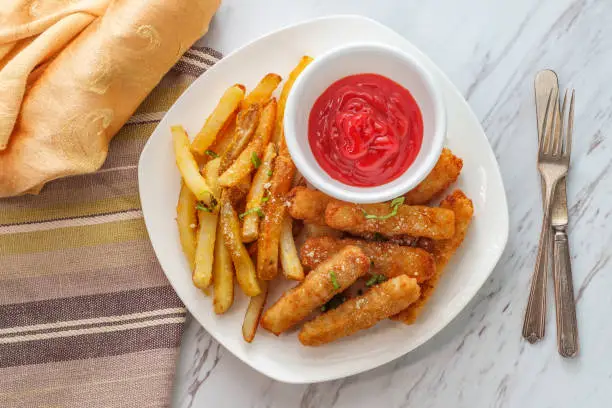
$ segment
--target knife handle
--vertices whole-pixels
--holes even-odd
[[[544,338],[546,318],[546,301],[547,279],[549,260],[549,255],[550,229],[548,228],[542,231],[540,239],[540,244],[536,261],[536,267],[532,277],[531,287],[524,319],[522,335],[528,341],[532,344]]]
[[[568,241],[568,237],[565,229],[556,229],[554,234],[553,255],[553,274],[556,303],[557,339],[559,354],[564,357],[572,357],[576,356],[579,347],[578,340],[578,333],[571,264]]]

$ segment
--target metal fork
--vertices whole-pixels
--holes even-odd
[[[573,288],[571,264],[567,231],[568,219],[567,201],[557,194],[551,213],[551,224],[554,235],[552,239],[553,243],[553,276],[555,293],[557,332],[557,341],[559,353],[564,357],[574,357],[578,351],[578,331],[576,315],[576,309]],[[575,97],[573,89],[569,98],[570,90],[567,90],[564,97],[562,112],[562,122],[566,117],[566,106],[569,100],[569,112],[564,130],[566,134],[565,140],[568,157],[571,150],[571,143],[573,128],[574,104]]]
[[[565,104],[561,113],[555,108],[558,100],[558,91],[554,88],[549,95],[546,111],[544,132],[539,144],[538,163],[538,169],[545,185],[544,198],[544,217],[541,230],[539,247],[534,271],[531,284],[531,288],[523,328],[523,337],[532,343],[544,338],[546,310],[546,289],[547,273],[546,264],[547,250],[551,236],[551,220],[552,198],[558,183],[568,172],[571,143],[571,131],[562,131],[565,112]],[[570,125],[574,118],[570,118]]]

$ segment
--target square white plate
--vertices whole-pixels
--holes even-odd
[[[403,37],[375,21],[355,16],[339,16],[313,20],[280,30],[258,39],[224,58],[191,85],[162,119],[143,150],[139,164],[139,189],[146,226],[158,259],[170,282],[190,312],[214,338],[239,358],[257,370],[277,380],[290,383],[309,383],[334,379],[369,370],[404,355],[425,342],[447,325],[466,305],[490,275],[506,244],[508,232],[508,212],[505,194],[497,162],[481,126],[465,100],[445,75],[424,55]],[[277,337],[260,329],[251,345],[242,340],[241,326],[248,300],[236,289],[236,301],[228,313],[218,317],[212,310],[212,299],[193,286],[189,268],[181,249],[175,219],[175,208],[180,186],[180,176],[175,164],[169,128],[171,124],[183,124],[191,136],[196,133],[227,87],[239,81],[251,89],[265,73],[276,72],[285,77],[304,54],[316,56],[335,47],[361,41],[386,43],[418,56],[439,82],[446,99],[448,114],[447,144],[465,163],[458,185],[475,203],[475,218],[464,243],[449,265],[436,291],[416,324],[409,326],[389,321],[382,322],[374,328],[332,344],[316,348],[303,348],[294,332]],[[277,299],[278,290],[270,295],[269,304]]]

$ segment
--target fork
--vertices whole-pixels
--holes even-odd
[[[559,353],[564,357],[574,357],[578,351],[578,332],[576,314],[576,309],[573,290],[572,275],[567,231],[568,219],[567,203],[564,197],[557,194],[551,214],[551,224],[553,232],[553,277],[555,293],[557,332],[557,341]],[[565,139],[569,156],[571,149],[571,141],[573,129],[574,104],[575,96],[572,89],[570,101],[570,89],[565,92],[561,114],[563,122],[565,118],[566,106],[569,100],[569,113],[564,131],[567,135]]]
[[[551,221],[552,199],[558,183],[567,173],[569,165],[569,158],[571,146],[571,131],[562,131],[565,112],[565,102],[561,113],[555,108],[558,100],[558,91],[554,88],[549,95],[545,117],[544,131],[539,143],[538,162],[538,169],[544,183],[544,217],[541,230],[540,240],[523,327],[523,337],[532,343],[544,338],[546,310],[546,291],[547,273],[546,264],[547,250],[551,236]],[[570,118],[570,125],[574,118]]]

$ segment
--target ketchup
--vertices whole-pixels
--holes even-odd
[[[413,163],[421,147],[423,135],[423,123],[420,109],[409,91],[389,78],[375,74],[358,74],[345,77],[335,82],[321,94],[314,104],[310,113],[308,135],[310,147],[319,165],[333,178],[347,185],[363,187],[379,186],[397,178]]]

